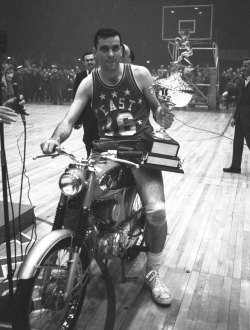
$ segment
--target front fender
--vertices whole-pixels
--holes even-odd
[[[36,267],[40,264],[46,253],[56,244],[61,240],[65,238],[74,236],[74,232],[68,229],[59,229],[51,232],[40,239],[31,249],[28,254],[25,258],[23,263],[20,268],[17,275],[18,279],[28,279],[34,276],[37,269]]]

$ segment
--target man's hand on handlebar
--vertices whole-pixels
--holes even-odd
[[[174,120],[174,115],[167,106],[168,105],[162,104],[157,110],[155,116],[155,118],[158,124],[162,127],[166,129],[168,129],[172,124]]]
[[[40,148],[41,147],[43,153],[46,154],[51,154],[55,152],[57,147],[60,145],[57,140],[56,140],[52,138],[49,139],[45,140],[40,144]]]

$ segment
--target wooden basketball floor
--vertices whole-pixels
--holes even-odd
[[[150,294],[143,284],[145,269],[145,256],[142,252],[139,257],[126,266],[128,275],[138,277],[136,281],[121,284],[121,271],[119,259],[110,263],[110,270],[115,284],[117,304],[115,330],[159,329],[170,330],[246,330],[250,328],[250,191],[249,187],[250,169],[250,154],[248,148],[244,147],[242,166],[242,174],[233,174],[223,173],[222,168],[231,164],[233,130],[229,124],[232,112],[175,110],[175,121],[168,133],[181,144],[179,155],[183,161],[184,174],[164,172],[166,207],[169,229],[169,233],[164,251],[161,274],[171,290],[173,298],[172,305],[167,308],[156,305],[151,299]],[[40,144],[43,139],[50,137],[56,125],[65,115],[69,105],[58,106],[35,104],[27,104],[27,111],[30,115],[26,117],[27,133],[26,168],[22,192],[22,204],[31,204],[35,207],[36,231],[38,238],[50,231],[59,194],[58,181],[60,175],[69,162],[67,158],[62,157],[54,160],[47,158],[32,160],[33,156],[40,154]],[[87,298],[75,330],[103,330],[106,301],[106,295],[103,280],[97,267],[93,263],[93,273],[87,294]],[[6,152],[12,201],[18,204],[20,196],[20,184],[22,165],[23,143],[24,139],[22,123],[19,117],[14,125],[4,127]],[[65,142],[65,149],[79,157],[86,154],[82,142],[82,129],[73,132],[69,140]],[[32,231],[30,227],[23,233],[26,238],[31,237]],[[0,247],[1,258],[5,257],[5,244]],[[24,251],[27,245],[26,241],[22,243]]]

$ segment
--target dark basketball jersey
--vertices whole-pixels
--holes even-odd
[[[93,78],[93,92],[92,107],[98,120],[99,137],[116,137],[137,135],[141,132],[152,131],[152,127],[149,121],[150,108],[143,94],[139,88],[134,78],[130,64],[124,64],[124,68],[122,77],[116,85],[108,85],[102,80],[97,69],[92,72]]]

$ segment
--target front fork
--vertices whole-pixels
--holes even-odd
[[[67,205],[68,197],[61,193],[61,195],[57,206],[56,213],[52,229],[52,231],[62,228]]]
[[[73,289],[75,274],[80,256],[81,250],[81,249],[78,250],[71,253],[70,252],[70,257],[68,261],[69,270],[66,282],[64,294],[64,299],[67,301],[70,296],[71,296]]]
[[[89,250],[94,250],[94,247],[90,246],[92,242],[88,241],[88,237],[89,231],[91,224],[89,221],[89,217],[90,209],[91,204],[93,195],[95,179],[95,171],[90,171],[88,179],[88,186],[86,192],[84,193],[81,212],[80,217],[77,228],[74,238],[74,242],[71,251],[70,256],[68,262],[68,274],[65,287],[64,298],[66,300],[69,298],[73,290],[75,274],[77,270],[77,267],[80,256],[81,251],[81,247],[84,242],[85,237],[87,241],[85,242]],[[58,207],[59,206],[62,208],[60,203],[66,205],[65,201],[61,195]],[[60,218],[58,222],[59,224]]]

